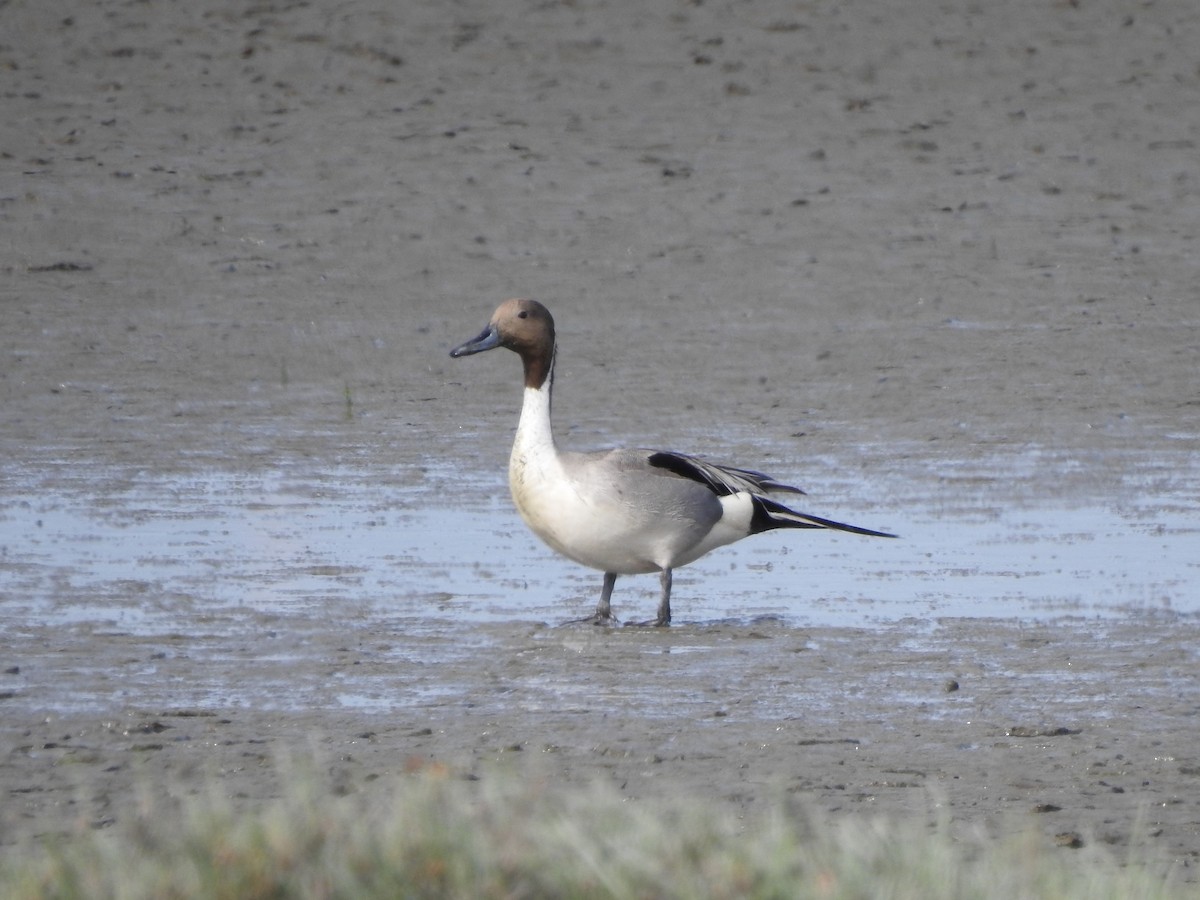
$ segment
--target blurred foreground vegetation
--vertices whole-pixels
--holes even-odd
[[[626,800],[609,788],[568,789],[508,773],[468,782],[435,767],[395,780],[379,779],[368,794],[339,797],[314,789],[316,779],[294,776],[291,795],[262,811],[239,814],[222,801],[192,799],[167,815],[144,801],[138,820],[56,841],[22,854],[8,854],[0,867],[0,896],[7,898],[356,898],[553,898],[576,897],[659,898],[997,898],[1174,898],[1194,894],[1161,873],[1119,864],[1098,850],[1054,848],[1039,834],[1005,842],[952,834],[948,825],[931,834],[925,824],[825,818],[778,812],[746,822],[728,808],[685,799],[674,802]]]

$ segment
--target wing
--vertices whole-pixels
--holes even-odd
[[[781,483],[761,472],[712,464],[688,455],[671,452],[654,452],[647,458],[650,465],[705,485],[719,497],[743,491],[752,495],[754,512],[751,524],[751,534],[778,528],[829,529],[876,537],[896,537],[894,535],[807,514],[789,508],[767,497],[767,492],[783,492],[805,494],[801,489]]]
[[[652,467],[662,469],[682,477],[704,484],[718,496],[724,496],[740,492],[761,496],[769,492],[782,492],[805,494],[803,490],[780,482],[761,472],[709,463],[690,455],[666,451],[651,452],[647,460]]]

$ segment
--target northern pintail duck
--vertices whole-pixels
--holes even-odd
[[[508,472],[514,503],[528,527],[550,547],[574,561],[605,573],[600,599],[591,621],[600,624],[615,623],[610,602],[617,575],[660,572],[661,594],[655,625],[667,626],[671,619],[670,599],[673,569],[694,561],[717,548],[754,534],[780,528],[830,529],[877,537],[895,536],[794,511],[768,496],[769,492],[805,493],[757,471],[714,464],[682,453],[644,449],[617,449],[583,453],[558,450],[551,427],[551,394],[556,347],[554,320],[544,304],[528,299],[510,299],[501,304],[482,333],[449,352],[457,358],[504,346],[520,355],[524,369],[524,398]]]

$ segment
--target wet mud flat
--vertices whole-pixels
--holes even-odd
[[[10,249],[0,268],[0,846],[128,821],[139,807],[212,791],[250,812],[280,794],[295,760],[316,760],[330,792],[345,794],[427,765],[485,780],[497,766],[575,785],[606,779],[636,803],[687,793],[756,814],[780,802],[1006,833],[1035,827],[1052,853],[1103,843],[1119,858],[1169,862],[1194,881],[1200,826],[1197,570],[1200,323],[1195,296],[1196,129],[1179,111],[1195,100],[1200,17],[1188,4],[1042,3],[949,9],[941,3],[695,5],[630,14],[620,4],[534,3],[287,5],[104,3],[62,14],[40,3],[4,7],[0,220]],[[479,329],[500,298],[542,298],[560,323],[556,416],[567,446],[656,445],[768,470],[811,491],[812,511],[901,533],[897,546],[747,544],[677,574],[679,624],[666,631],[556,627],[594,604],[595,575],[568,571],[531,540],[506,504],[503,471],[520,392],[514,360],[454,363],[445,351]],[[621,617],[644,616],[645,593],[619,585]]]
[[[496,625],[409,630],[397,622],[344,623],[340,629],[301,620],[248,622],[254,633],[139,636],[82,629],[29,629],[8,651],[3,676],[3,848],[11,852],[28,839],[107,827],[151,808],[166,812],[187,796],[220,796],[250,812],[277,798],[297,768],[320,773],[324,789],[341,794],[369,791],[376,780],[436,766],[463,777],[486,779],[501,771],[583,786],[600,779],[639,804],[683,795],[728,805],[751,817],[782,806],[840,815],[891,816],[957,831],[1003,835],[1036,829],[1050,853],[1100,842],[1118,858],[1172,865],[1189,881],[1200,864],[1200,750],[1195,743],[1197,625],[1164,614],[1119,621],[1068,619],[1034,624],[973,619],[903,622],[888,627],[796,629],[774,619],[654,629]]]

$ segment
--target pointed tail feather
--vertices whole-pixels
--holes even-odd
[[[819,517],[796,511],[766,497],[754,496],[755,508],[752,529],[753,533],[779,528],[797,528],[828,529],[868,536],[891,538],[897,538],[895,534],[882,532]]]

